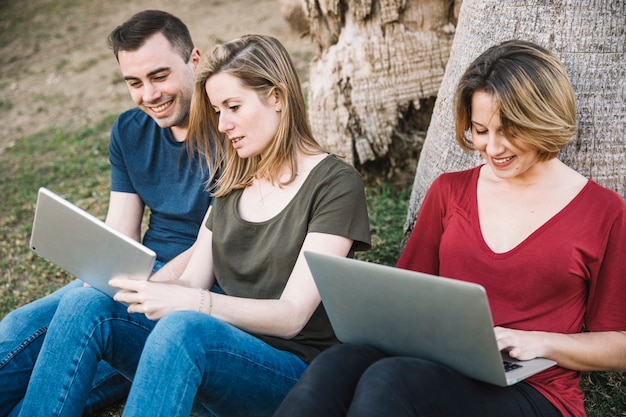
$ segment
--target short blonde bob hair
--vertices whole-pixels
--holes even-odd
[[[308,122],[304,97],[295,67],[288,53],[282,44],[274,37],[259,35],[246,35],[222,45],[218,45],[203,60],[197,73],[190,114],[190,124],[187,143],[193,152],[197,152],[207,160],[211,171],[211,182],[215,180],[212,189],[216,197],[224,196],[234,189],[243,188],[251,184],[255,177],[265,178],[280,185],[288,184],[296,178],[298,171],[297,157],[299,152],[313,154],[324,152],[321,146],[314,139]],[[218,119],[205,89],[207,80],[218,73],[226,73],[239,79],[243,86],[252,89],[262,98],[266,98],[276,93],[281,103],[281,116],[275,138],[262,160],[260,156],[245,158],[239,157],[236,151],[218,130]],[[281,171],[286,165],[291,169],[291,177],[280,183]]]
[[[475,151],[471,138],[472,96],[477,92],[484,92],[493,96],[498,104],[502,126],[505,135],[513,144],[517,140],[523,141],[538,150],[540,160],[549,160],[555,158],[558,154],[571,140],[576,132],[576,111],[575,96],[570,80],[562,63],[551,52],[531,42],[519,40],[510,40],[491,47],[471,63],[461,78],[456,89],[454,109],[456,128],[456,140],[465,151]]]

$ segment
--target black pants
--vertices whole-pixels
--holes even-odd
[[[328,349],[315,359],[283,402],[273,417],[333,417],[337,416],[362,417],[472,417],[522,417],[562,417],[561,413],[542,395],[528,384],[522,382],[510,387],[500,387],[468,378],[448,368],[426,360],[403,357],[389,357],[374,348],[344,344]]]

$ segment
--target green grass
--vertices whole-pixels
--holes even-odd
[[[18,140],[15,146],[6,150],[0,157],[2,172],[0,179],[0,281],[0,317],[20,305],[49,293],[71,279],[62,271],[31,253],[28,244],[38,188],[44,186],[66,197],[82,208],[101,218],[105,215],[108,200],[109,178],[108,149],[108,134],[113,120],[111,116],[93,128],[86,128],[76,132],[70,132],[62,128],[48,130],[36,135]]]
[[[73,131],[62,128],[48,130],[34,136],[22,138],[0,156],[0,258],[0,318],[14,308],[45,295],[72,279],[62,271],[32,254],[28,246],[37,190],[41,186],[46,186],[98,217],[103,218],[107,208],[110,171],[108,161],[108,134],[114,118],[110,116],[94,127],[87,127]],[[400,252],[400,245],[411,189],[395,190],[388,184],[366,186],[373,245],[371,251],[359,255],[360,259],[390,265],[394,264]],[[626,380],[623,374],[615,372],[585,373],[582,384],[586,397],[586,407],[589,417],[603,417],[626,416]],[[120,416],[121,406],[116,406],[99,413],[98,417]]]
[[[367,204],[372,238],[372,247],[369,251],[356,254],[358,259],[389,265],[395,265],[400,253],[401,248],[400,243],[403,237],[403,228],[407,213],[411,189],[395,190],[387,182],[377,186],[366,185]]]

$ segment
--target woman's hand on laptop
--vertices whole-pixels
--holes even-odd
[[[512,358],[520,360],[528,360],[540,357],[546,357],[545,344],[546,338],[548,334],[545,332],[518,330],[501,327],[495,327],[494,331],[498,345],[499,350],[507,352]]]

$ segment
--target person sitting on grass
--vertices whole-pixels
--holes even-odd
[[[547,49],[526,41],[511,40],[492,47],[475,59],[458,82],[455,101],[456,138],[463,150],[478,151],[486,163],[473,169],[440,175],[428,190],[411,235],[396,265],[401,268],[478,283],[485,287],[495,324],[495,334],[499,348],[520,361],[544,356],[558,364],[514,385],[502,387],[475,380],[430,360],[389,356],[375,348],[353,344],[338,345],[321,353],[310,366],[273,416],[277,417],[392,416],[396,417],[439,416],[453,417],[584,416],[583,394],[579,385],[582,370],[626,370],[626,311],[624,279],[626,275],[626,204],[622,197],[574,171],[556,158],[576,132],[576,112],[574,91],[562,63]]]
[[[188,29],[180,19],[166,12],[155,10],[147,10],[135,14],[111,32],[108,39],[132,98],[138,107],[120,114],[113,126],[110,137],[111,187],[106,223],[119,231],[151,248],[157,255],[152,279],[165,279],[179,274],[186,264],[199,228],[212,199],[205,186],[210,177],[208,167],[198,156],[188,153],[185,145],[188,133],[189,113],[196,69],[200,62],[200,52],[194,46]],[[82,281],[75,280],[51,294],[14,310],[0,320],[0,417],[17,415],[39,352],[60,300],[67,291],[83,285]],[[85,413],[93,413],[125,398],[130,387],[130,381],[116,371],[105,361],[100,361]],[[149,210],[149,226],[142,237],[142,222],[145,209]]]

